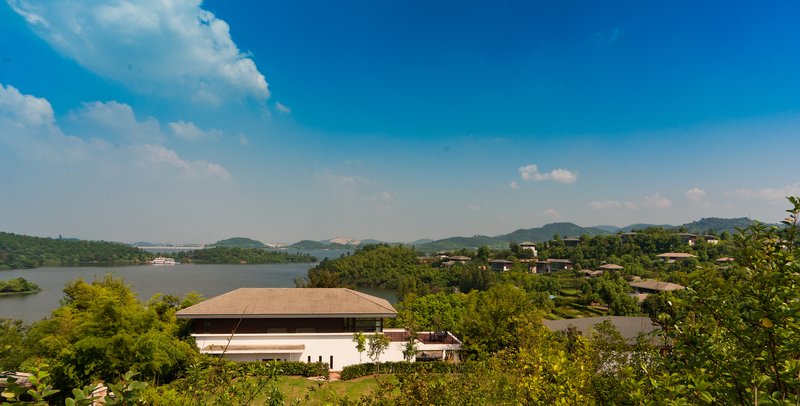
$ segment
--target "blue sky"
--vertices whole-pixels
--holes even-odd
[[[800,193],[800,27],[793,18],[800,10],[796,2],[774,2],[768,7],[735,3],[565,2],[427,2],[127,1],[52,1],[7,0],[0,9],[0,230],[37,235],[125,241],[211,242],[233,236],[245,236],[272,243],[346,236],[397,241],[475,234],[494,235],[557,221],[571,221],[581,225],[686,222],[709,216],[780,220],[786,205],[782,196]]]

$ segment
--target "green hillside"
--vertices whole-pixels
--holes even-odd
[[[286,247],[290,249],[309,250],[334,249],[350,250],[355,247],[351,245],[345,245],[333,243],[316,241],[310,240],[303,240]]]
[[[737,229],[743,229],[752,225],[755,221],[752,220],[745,217],[728,219],[724,218],[704,218],[700,220],[685,224],[680,227],[686,228],[687,232],[702,234],[709,232],[718,233],[726,232],[733,234],[737,233]]]
[[[578,237],[585,234],[590,236],[603,235],[609,234],[609,232],[598,228],[590,227],[582,227],[573,223],[565,222],[548,224],[538,228],[524,229],[520,229],[508,234],[497,236],[495,238],[504,242],[512,242],[510,241],[522,242],[526,241],[537,242],[545,241],[550,239],[557,234],[562,238],[571,237]]]
[[[218,241],[210,246],[217,247],[223,247],[246,248],[267,248],[262,242],[248,238],[242,237],[235,237]]]

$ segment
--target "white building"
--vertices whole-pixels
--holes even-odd
[[[346,366],[370,361],[365,353],[359,354],[353,341],[354,333],[386,334],[392,342],[379,361],[403,361],[402,352],[409,338],[404,329],[383,329],[384,319],[396,317],[396,311],[387,300],[348,289],[338,288],[299,289],[295,288],[241,288],[213,298],[177,312],[177,317],[192,319],[195,342],[202,353],[218,354],[235,361],[274,360],[313,362],[327,362],[331,370],[340,370]],[[460,347],[460,341],[448,332],[419,333],[418,353],[430,357],[451,358]]]
[[[526,249],[531,251],[533,252],[533,256],[536,257],[538,256],[538,251],[537,253],[536,245],[534,242],[530,242],[526,241],[519,244],[522,249]]]

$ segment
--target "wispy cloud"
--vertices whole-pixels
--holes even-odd
[[[511,181],[508,185],[509,188],[513,190],[516,190],[520,188],[520,187],[516,181]]]
[[[672,206],[672,201],[669,199],[657,193],[656,194],[644,197],[643,206],[654,208],[664,209],[668,208]]]
[[[788,196],[796,196],[800,195],[800,182],[796,182],[796,183],[777,188],[763,188],[758,190],[744,189],[739,189],[732,192],[730,194],[740,199],[767,201],[771,203],[785,203],[785,198]]]
[[[230,173],[220,165],[203,160],[187,160],[180,157],[175,151],[157,143],[140,141],[160,137],[160,125],[156,119],[137,120],[130,106],[114,102],[99,102],[87,103],[69,115],[69,120],[80,132],[75,136],[65,134],[56,121],[50,103],[45,99],[23,94],[13,87],[0,85],[0,142],[9,145],[23,158],[40,161],[65,164],[83,163],[90,165],[112,161],[115,166],[130,169],[129,173],[145,168],[160,175],[176,173],[182,177],[195,179],[212,178],[227,181],[231,179]]]
[[[623,204],[618,201],[610,200],[604,201],[593,201],[589,203],[590,207],[595,210],[616,209],[621,208]]]
[[[356,175],[345,175],[337,174],[327,169],[317,172],[313,175],[316,181],[329,189],[333,194],[348,200],[357,201],[367,201],[378,204],[381,207],[386,207],[395,201],[395,194],[386,190],[381,183],[369,178]]]
[[[621,32],[619,28],[613,28],[612,30],[605,32],[597,32],[593,33],[592,38],[593,42],[599,45],[610,45],[615,43],[619,39]]]
[[[223,134],[221,131],[215,129],[203,130],[197,127],[193,122],[180,121],[168,123],[168,126],[173,134],[178,137],[187,140],[212,139],[217,139],[222,138]]]
[[[551,181],[568,184],[577,181],[578,173],[576,172],[564,169],[555,169],[546,173],[540,173],[537,164],[530,164],[518,168],[521,178],[526,181],[533,181],[537,182],[544,181]]]
[[[279,102],[276,102],[275,106],[276,106],[277,111],[284,114],[288,114],[292,112],[292,110],[287,106]]]
[[[231,38],[228,24],[200,6],[201,1],[171,1],[149,0],[107,2],[103,3],[91,0],[60,2],[40,0],[8,0],[11,7],[24,18],[40,36],[59,52],[100,76],[114,80],[141,92],[177,97],[186,97],[204,103],[217,104],[229,98],[253,97],[262,101],[270,97],[267,82],[250,57],[239,49]]]
[[[553,208],[549,208],[544,210],[543,214],[547,217],[549,217],[555,219],[561,218],[561,217],[560,213],[555,209]]]
[[[150,116],[140,120],[136,116],[133,110],[129,105],[114,101],[104,102],[96,101],[85,103],[79,108],[71,111],[67,119],[72,126],[72,130],[80,134],[84,138],[90,137],[122,142],[163,142],[165,138],[158,121]],[[110,140],[112,136],[116,140]]]
[[[686,198],[693,203],[698,204],[703,202],[706,198],[706,192],[702,189],[696,187],[689,190],[685,193]]]

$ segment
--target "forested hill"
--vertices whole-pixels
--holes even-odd
[[[256,248],[216,247],[211,248],[175,253],[170,256],[183,263],[212,264],[256,264],[279,263],[304,263],[317,262],[316,258],[310,255],[297,253],[298,254],[289,253],[282,251],[273,251]]]
[[[582,227],[570,222],[562,222],[548,224],[538,228],[524,229],[520,229],[508,234],[497,236],[495,238],[507,243],[513,241],[519,242],[530,241],[536,242],[549,240],[556,234],[563,238],[570,237],[578,237],[582,235],[594,236],[610,234],[608,232],[598,228],[590,227]]]
[[[247,248],[267,248],[262,242],[248,238],[242,237],[235,237],[217,241],[209,246],[216,247],[224,247]]]
[[[701,234],[711,232],[719,234],[723,232],[727,232],[731,234],[737,233],[737,229],[744,229],[756,222],[745,217],[728,219],[724,218],[712,218],[704,218],[700,220],[684,224],[680,227],[685,228],[687,232]]]
[[[539,242],[548,240],[557,234],[562,237],[577,237],[585,234],[591,236],[610,234],[608,232],[598,228],[590,227],[582,227],[573,223],[565,222],[548,224],[538,228],[520,229],[510,233],[492,237],[488,236],[478,235],[471,237],[454,237],[438,240],[425,244],[417,245],[416,249],[423,252],[451,251],[466,248],[478,248],[483,246],[487,246],[494,249],[508,247],[508,243],[512,241],[521,242],[528,241]]]
[[[46,238],[29,236],[0,232],[0,269],[32,268],[42,266],[116,265],[139,264],[152,259],[153,255],[134,247],[125,244],[112,242]]]
[[[292,249],[310,250],[333,249],[342,249],[346,250],[355,248],[353,245],[346,245],[334,243],[309,240],[303,240],[286,247]]]

